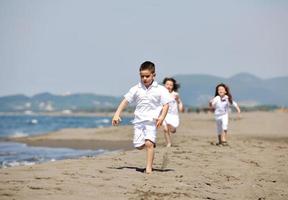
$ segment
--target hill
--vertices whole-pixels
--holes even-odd
[[[236,101],[243,106],[274,105],[288,107],[288,77],[281,77],[269,79],[262,79],[247,73],[242,73],[228,78],[224,78],[208,75],[177,75],[173,77],[181,84],[179,92],[183,101],[186,106],[206,107],[208,105],[208,101],[214,96],[216,85],[222,82],[229,85],[234,99]],[[31,97],[23,95],[15,95],[0,97],[0,112],[79,112],[83,111],[87,112],[104,111],[114,111],[123,97],[107,96],[83,93],[66,95],[55,95],[48,93],[41,93]]]
[[[83,94],[85,93],[80,94],[62,95],[55,95],[48,93],[41,93],[34,96],[30,97],[23,95],[14,95],[10,96],[0,97],[0,112],[23,112],[27,111],[38,112],[60,112],[58,111],[67,112],[77,112],[84,111],[88,112],[99,111],[108,111],[115,108],[115,105],[118,105],[120,101],[120,97],[106,96],[91,94]]]
[[[215,76],[205,75],[177,75],[173,77],[181,84],[180,93],[183,100],[186,105],[201,106],[207,106],[207,102],[214,96],[215,92],[215,87],[217,84],[222,82],[226,84],[230,87],[234,100],[243,105],[248,106],[263,105],[267,105],[288,106],[288,77],[280,77],[269,79],[262,79],[250,74],[246,73],[241,73],[236,75],[229,78],[223,78]]]

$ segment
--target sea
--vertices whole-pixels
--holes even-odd
[[[44,162],[83,157],[93,157],[110,151],[106,149],[88,150],[83,150],[67,148],[59,148],[37,147],[28,146],[23,143],[9,142],[5,141],[5,138],[12,137],[20,137],[38,135],[67,128],[95,128],[111,126],[111,118],[109,117],[94,116],[62,115],[58,116],[50,115],[39,115],[35,114],[29,115],[24,114],[12,115],[0,114],[0,168],[19,166],[24,165],[33,165],[37,163],[42,163]],[[132,117],[123,117],[121,123],[123,125],[131,124]]]

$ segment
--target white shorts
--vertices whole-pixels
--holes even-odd
[[[177,115],[167,114],[163,122],[163,125],[166,126],[168,124],[174,127],[175,128],[177,128],[179,125],[179,116]]]
[[[152,122],[148,121],[150,122],[145,122],[134,124],[134,133],[133,144],[135,148],[140,147],[145,144],[145,140],[149,140],[153,142],[155,145],[156,141],[156,135],[157,133],[156,124],[153,120]]]
[[[228,114],[226,114],[224,115],[217,116],[215,117],[216,121],[217,129],[217,134],[220,135],[222,134],[225,129],[227,132],[228,128]]]

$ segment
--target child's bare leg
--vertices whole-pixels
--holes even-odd
[[[218,144],[221,144],[222,142],[221,135],[218,135]]]
[[[171,133],[176,133],[176,128],[170,125],[167,125],[170,132]]]
[[[168,147],[172,146],[171,145],[171,133],[170,133],[168,128],[166,125],[164,128],[164,134],[167,148]]]
[[[146,173],[148,174],[152,173],[152,168],[154,157],[154,143],[149,140],[147,140],[145,141],[146,153]]]
[[[139,147],[136,147],[136,149],[141,150],[145,148],[145,144]]]
[[[225,142],[226,141],[225,137],[225,133],[223,133],[225,132],[221,133],[221,143]]]
[[[227,130],[224,130],[221,136],[222,136],[221,140],[222,138],[222,142],[227,142]]]

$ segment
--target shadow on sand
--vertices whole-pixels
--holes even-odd
[[[145,168],[134,167],[124,166],[122,167],[108,167],[111,169],[116,169],[120,170],[125,169],[132,169],[138,172],[145,173]],[[153,168],[153,170],[151,171],[158,172],[165,172],[176,171],[173,169],[163,169]]]

